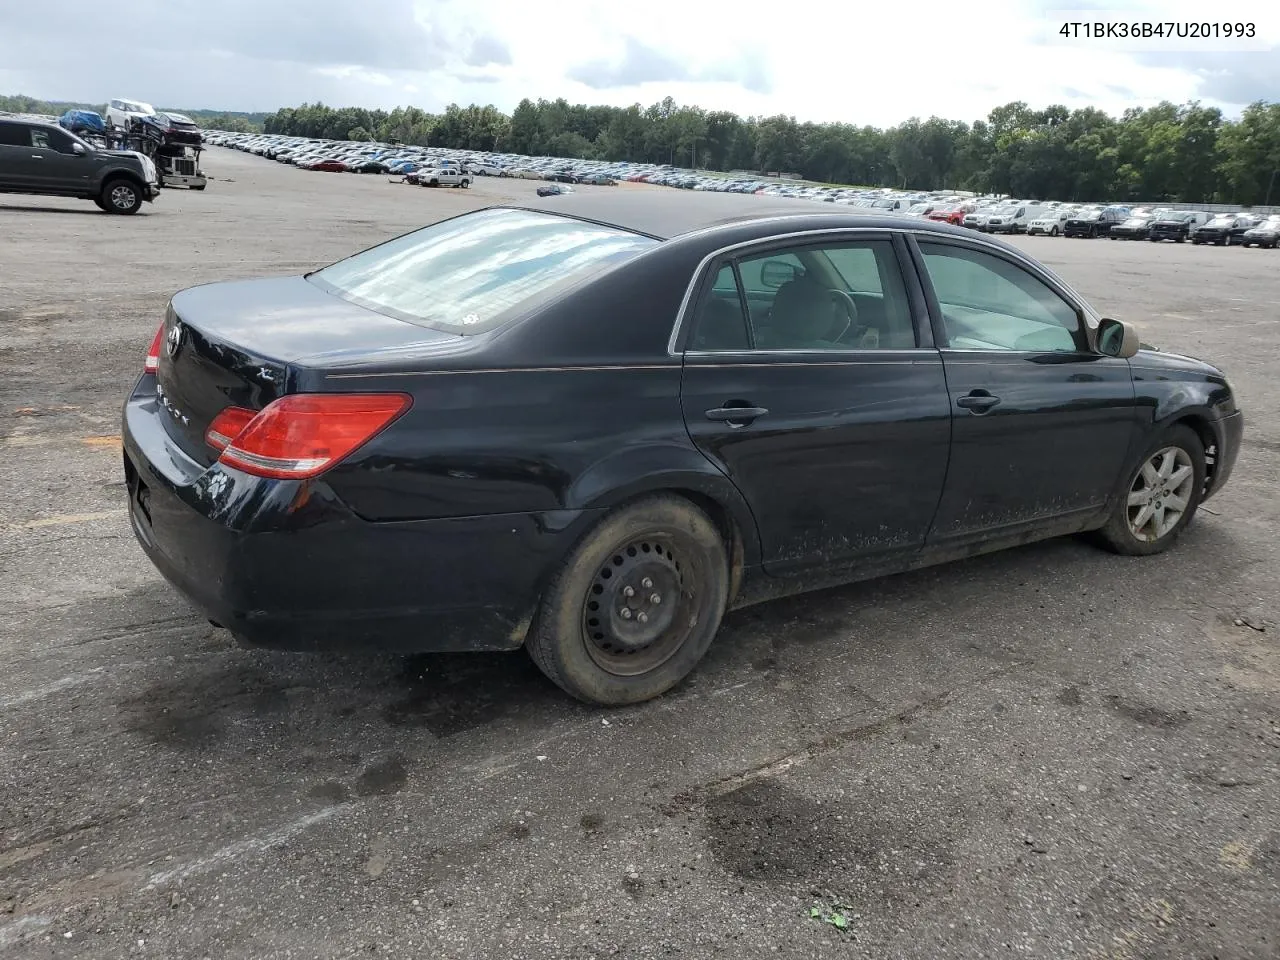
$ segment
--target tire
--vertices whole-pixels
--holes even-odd
[[[1180,238],[1175,238],[1175,242],[1180,244],[1185,242],[1185,238],[1178,237]]]
[[[428,182],[427,186],[432,187],[439,187],[439,179],[433,178]]]
[[[1054,237],[1059,236],[1060,230],[1055,226],[1050,229],[1049,236]]]
[[[190,190],[201,191],[205,190],[207,185],[201,184],[199,185],[191,185]]]
[[[718,629],[728,596],[728,564],[724,542],[709,516],[691,503],[677,496],[662,495],[645,498],[612,512],[577,545],[548,586],[526,642],[531,657],[548,678],[576,699],[602,706],[624,706],[660,696],[683,680],[703,657]],[[642,625],[640,617],[662,618],[653,628]],[[620,611],[635,610],[624,618]]]
[[[112,214],[129,215],[136,213],[143,203],[143,196],[141,188],[134,182],[125,178],[118,177],[105,182],[101,195],[103,208]]]
[[[1202,499],[1206,469],[1203,443],[1193,429],[1178,423],[1162,433],[1148,448],[1131,474],[1122,496],[1105,525],[1099,532],[1104,544],[1116,553],[1131,556],[1146,556],[1160,553],[1171,547],[1192,519]],[[1164,505],[1158,517],[1153,512],[1142,520],[1149,503],[1129,501],[1153,489],[1159,492],[1157,502]],[[1183,507],[1172,524],[1163,529],[1157,528],[1161,517],[1168,518],[1169,501],[1182,503]],[[1156,468],[1168,465],[1171,476]],[[1177,480],[1189,466],[1190,472],[1181,480]],[[1134,523],[1143,520],[1135,529]]]

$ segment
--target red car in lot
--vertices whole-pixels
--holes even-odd
[[[939,222],[946,222],[957,226],[961,226],[966,210],[963,206],[951,206],[943,205],[932,210],[926,215],[927,219]]]
[[[332,172],[344,172],[348,169],[346,164],[343,161],[335,159],[328,159],[312,165],[310,169],[314,170]]]

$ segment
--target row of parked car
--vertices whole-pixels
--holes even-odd
[[[699,173],[666,165],[567,159],[366,142],[337,141],[280,135],[260,135],[207,131],[206,142],[242,150],[309,170],[391,174],[425,186],[468,186],[475,176],[507,176],[569,184],[612,184],[626,180],[687,189],[802,198],[942,221],[990,233],[1185,242],[1277,248],[1280,243],[1280,215],[1265,217],[1244,212],[1219,214],[1196,211],[1016,199],[963,192],[934,193],[822,186],[772,177]]]
[[[1204,211],[1175,210],[1171,208],[1131,208],[1120,205],[1076,205],[1053,201],[1043,203],[1035,201],[988,200],[966,201],[939,200],[922,202],[907,209],[907,214],[956,224],[982,232],[1127,240],[1171,241],[1181,243],[1252,246],[1275,249],[1280,243],[1280,214],[1267,216],[1238,212],[1212,214]]]

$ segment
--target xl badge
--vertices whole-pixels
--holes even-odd
[[[177,352],[180,346],[183,332],[181,323],[175,322],[168,332],[166,338],[167,352],[168,356],[172,358]]]

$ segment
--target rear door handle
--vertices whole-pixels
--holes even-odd
[[[744,405],[738,406],[727,406],[710,409],[704,412],[708,420],[724,422],[735,428],[746,425],[758,418],[768,414],[768,409],[760,407]]]
[[[975,390],[969,394],[958,398],[956,402],[959,407],[971,410],[974,414],[983,414],[1000,403],[1000,398],[992,395],[985,390]]]

